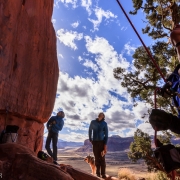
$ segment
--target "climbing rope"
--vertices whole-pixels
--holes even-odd
[[[161,71],[158,65],[152,56],[150,52],[143,41],[136,29],[128,16],[123,7],[119,1],[120,0],[116,0],[119,6],[125,15],[131,25],[139,39],[144,47],[149,56],[157,70],[163,79],[165,83],[166,82],[166,78],[165,80],[164,76]],[[155,108],[156,110],[157,106],[156,104],[157,104],[156,98],[157,90],[160,88],[156,88],[154,92],[154,98]],[[157,146],[157,128],[155,128],[154,141],[156,148]],[[175,171],[172,171],[172,180],[175,180]]]
[[[164,76],[161,71],[158,65],[152,56],[150,52],[143,41],[136,29],[132,23],[130,19],[123,8],[120,2],[118,1],[120,0],[116,0],[118,4],[122,10],[128,20],[135,32],[139,39],[143,45],[145,49],[152,61],[155,66],[160,74],[164,81],[165,82],[166,82],[166,78],[165,80]]]

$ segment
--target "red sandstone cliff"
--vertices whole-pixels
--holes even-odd
[[[76,169],[70,166],[62,165],[61,166],[46,162],[36,157],[36,154],[32,151],[26,147],[15,143],[7,143],[5,144],[1,144],[0,147],[0,175],[1,173],[0,179],[2,176],[2,180],[21,180],[19,179],[26,180],[99,180],[99,178],[83,171],[84,170]],[[110,180],[113,178],[106,178]]]
[[[6,124],[13,125],[18,125],[19,127],[18,143],[28,146],[30,149],[36,152],[41,149],[42,143],[42,138],[44,126],[43,123],[47,121],[53,109],[55,98],[59,71],[58,67],[56,51],[56,36],[51,21],[53,6],[53,0],[0,0],[0,133]],[[7,107],[8,109],[8,118],[5,113]],[[7,118],[7,124],[5,122]]]

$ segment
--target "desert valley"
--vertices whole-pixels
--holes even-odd
[[[121,137],[117,135],[115,135],[108,138],[108,152],[106,156],[106,163],[107,169],[106,167],[106,172],[109,176],[118,177],[118,174],[119,170],[126,169],[130,170],[130,172],[137,178],[135,179],[140,179],[147,176],[148,173],[146,163],[145,165],[144,160],[139,160],[139,161],[135,163],[131,161],[128,157],[127,153],[129,150],[130,143],[134,141],[133,137]],[[84,160],[85,157],[89,154],[93,156],[92,150],[92,146],[88,139],[87,139],[83,142],[69,142],[61,140],[58,141],[58,163],[60,164],[64,164],[72,166],[74,168],[82,170],[86,172],[91,173],[91,169],[89,165]],[[171,141],[172,143],[173,144],[180,144],[180,139],[174,138],[173,137]],[[153,136],[151,137],[152,141],[152,148],[154,148],[155,147],[153,141]],[[46,151],[44,147],[43,145],[43,150]],[[44,145],[45,143],[45,139],[44,139]]]

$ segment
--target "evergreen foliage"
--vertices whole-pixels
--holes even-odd
[[[139,129],[138,128],[134,134],[134,142],[131,143],[130,146],[128,154],[128,156],[133,162],[137,162],[139,159],[143,159],[147,165],[148,169],[148,171],[162,170],[163,172],[163,169],[160,163],[154,158],[153,154],[153,150],[151,148],[151,138],[148,134],[143,132]]]
[[[143,30],[142,28],[143,33],[147,33],[151,38],[156,39],[155,44],[148,48],[159,67],[160,67],[161,71],[165,78],[171,73],[179,62],[174,48],[169,42],[169,36],[175,24],[179,23],[180,19],[180,6],[177,0],[132,0],[134,9],[134,10],[129,13],[135,15],[139,10],[143,10],[146,16],[147,21],[146,26]],[[114,69],[114,77],[120,81],[121,85],[127,89],[127,91],[134,100],[134,105],[137,105],[138,101],[142,101],[151,105],[151,107],[154,107],[154,92],[157,87],[162,87],[164,83],[162,78],[145,50],[143,46],[136,49],[133,55],[133,64],[128,70],[118,67]],[[171,98],[166,99],[159,96],[157,98],[157,106],[174,114],[176,114],[174,107],[171,102]]]
[[[130,14],[135,15],[137,14],[139,10],[142,10],[145,15],[146,21],[143,21],[146,23],[142,30],[142,32],[146,34],[150,37],[155,40],[154,44],[148,48],[152,55],[152,56],[160,68],[161,71],[166,79],[172,72],[179,62],[174,48],[170,42],[169,37],[172,30],[180,21],[180,6],[179,0],[132,0],[134,10],[130,11]],[[154,92],[157,87],[161,87],[165,83],[145,50],[143,46],[136,49],[133,55],[133,63],[128,70],[118,67],[114,69],[114,77],[120,81],[121,85],[127,89],[127,91],[133,99],[135,107],[139,101],[150,104],[153,109],[154,105]],[[148,134],[143,132],[139,128],[134,134],[134,142],[131,143],[130,147],[130,151],[127,156],[134,162],[138,161],[139,159],[143,159],[147,165],[149,171],[154,171],[158,170],[163,171],[161,164],[155,159],[153,155],[153,151],[151,147],[151,138]],[[157,107],[165,110],[174,114],[178,113],[171,103],[171,98],[164,98],[160,96],[157,96]],[[161,143],[166,144],[170,143],[172,135],[168,132],[163,132],[163,136],[157,136]],[[159,172],[158,179],[168,179],[165,174]]]

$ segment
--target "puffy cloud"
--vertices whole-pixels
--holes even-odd
[[[64,58],[62,54],[58,54],[59,57],[63,59]]]
[[[77,40],[81,40],[83,38],[83,34],[82,33],[78,33],[75,31],[68,31],[63,29],[59,29],[57,32],[57,37],[61,43],[65,44],[64,45],[69,47],[75,50],[77,49],[77,47],[74,41]]]
[[[94,27],[94,31],[100,30],[98,28],[101,23],[104,17],[106,21],[107,20],[111,18],[116,18],[118,17],[111,12],[109,10],[105,11],[101,8],[97,7],[94,9],[95,13],[95,14],[97,18],[97,20],[96,20],[89,18],[88,19],[89,21],[93,23]]]
[[[73,23],[70,25],[74,28],[77,28],[79,26],[79,22],[78,21]]]
[[[154,135],[154,131],[151,125],[149,124],[151,123],[147,123],[145,122],[143,123],[138,126],[138,129],[140,129],[144,132],[149,134],[150,135]]]
[[[69,7],[71,5],[73,9],[74,9],[80,6],[84,8],[85,8],[89,15],[90,15],[92,10],[91,9],[92,4],[92,0],[80,0],[82,1],[78,0],[80,1],[74,0],[55,0],[54,5],[56,8],[59,8],[59,4],[61,3],[65,5],[67,7]]]
[[[56,23],[56,19],[53,19],[51,20],[54,25]]]
[[[81,61],[84,59],[80,56],[78,56],[78,60]]]
[[[77,0],[55,0],[54,5],[56,8],[59,8],[59,3],[63,3],[64,5],[68,7],[68,5],[72,5],[73,8],[76,8],[77,6]]]
[[[117,134],[123,137],[126,136],[132,136],[138,127],[145,132],[154,133],[151,127],[148,123],[144,123],[147,119],[147,115],[144,120],[142,117],[146,112],[149,107],[142,102],[139,102],[138,106],[134,107],[132,105],[132,100],[125,88],[121,86],[120,82],[113,77],[113,69],[117,67],[121,67],[129,71],[129,69],[133,71],[136,69],[123,55],[132,55],[136,48],[129,43],[131,42],[126,43],[121,54],[115,50],[116,46],[113,47],[113,42],[111,43],[104,37],[100,37],[100,35],[105,36],[99,31],[96,35],[96,32],[99,28],[101,24],[105,25],[112,21],[117,25],[117,29],[122,29],[121,33],[127,29],[127,27],[123,26],[123,20],[120,26],[120,22],[115,14],[108,10],[102,9],[98,0],[93,1],[91,0],[83,0],[79,1],[75,0],[55,0],[55,6],[58,8],[59,3],[66,5],[68,14],[70,16],[69,12],[74,8],[81,7],[80,16],[83,15],[82,18],[78,16],[70,19],[71,26],[64,26],[70,30],[61,29],[57,30],[57,37],[60,43],[62,43],[70,49],[76,50],[75,53],[66,53],[58,49],[59,64],[63,63],[67,63],[71,70],[76,68],[76,72],[67,73],[64,69],[60,74],[58,83],[56,100],[54,108],[54,114],[59,107],[64,109],[66,116],[65,124],[63,129],[60,133],[60,139],[71,141],[82,141],[87,138],[88,132],[88,128],[90,121],[96,118],[100,112],[104,111],[106,116],[105,120],[108,124],[109,130],[109,135]],[[80,63],[76,66],[69,64],[68,59],[74,59],[73,63]],[[93,22],[93,31],[90,28]],[[83,12],[85,8],[88,14]],[[80,70],[80,74],[74,74]],[[71,30],[76,27],[76,31]],[[61,28],[65,25],[61,24]],[[140,76],[144,76],[142,72]],[[107,38],[110,40],[109,35]],[[76,41],[82,41],[79,43]]]
[[[88,134],[86,133],[82,133],[72,132],[72,131],[66,134],[59,133],[61,134],[59,134],[59,138],[65,141],[79,142],[83,142],[85,138],[86,140],[88,138]]]
[[[89,15],[91,14],[91,9],[90,8],[92,5],[92,0],[81,0],[81,6],[85,8]]]
[[[136,126],[136,122],[138,119],[142,119],[141,117],[143,113],[147,112],[147,107],[142,103],[135,107],[132,106],[132,100],[125,88],[121,87],[120,82],[116,80],[113,76],[113,69],[118,66],[128,69],[130,65],[127,61],[122,54],[118,54],[105,38],[100,37],[96,37],[93,39],[89,36],[85,36],[85,46],[88,53],[83,53],[83,55],[78,57],[80,61],[86,68],[90,68],[94,71],[89,71],[97,76],[96,78],[84,77],[77,76],[71,77],[66,73],[60,73],[57,91],[58,95],[56,99],[54,110],[62,106],[66,114],[66,118],[64,128],[76,133],[72,135],[79,136],[83,140],[87,138],[87,136],[81,136],[83,134],[88,134],[88,128],[90,121],[94,119],[98,116],[99,112],[105,110],[106,120],[108,124],[109,130],[110,135],[114,134],[118,134],[121,136],[132,136],[137,127]],[[88,54],[93,55],[94,59],[87,59],[82,57]],[[147,131],[147,127],[138,125],[146,131]],[[75,137],[68,137],[72,140]]]
[[[130,42],[129,42],[124,45],[124,49],[127,51],[127,55],[131,55],[130,56],[135,52],[136,48],[136,47],[130,45]]]
[[[82,64],[85,66],[90,68],[95,72],[99,71],[98,70],[98,66],[94,63],[91,61],[86,59],[84,63]]]

